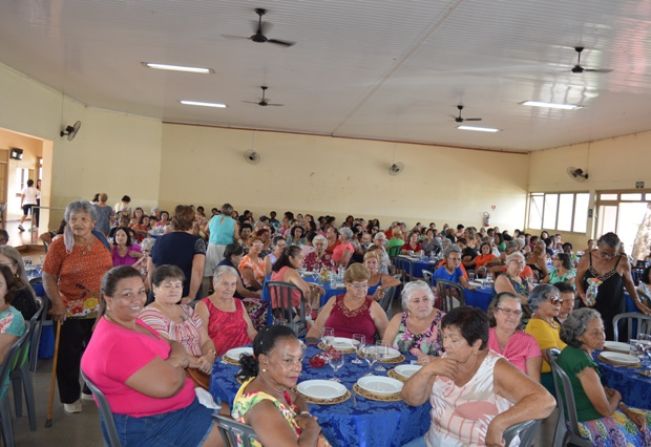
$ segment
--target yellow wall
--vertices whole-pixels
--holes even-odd
[[[328,213],[341,217],[350,214],[365,217],[378,217],[382,225],[387,225],[393,220],[405,220],[409,223],[434,221],[440,226],[446,222],[479,225],[482,211],[488,211],[492,214],[491,224],[506,228],[514,228],[523,226],[528,164],[528,156],[483,151],[271,132],[240,130],[170,124],[163,124],[160,200],[163,207],[171,208],[178,203],[192,203],[210,208],[229,200],[237,209],[249,208],[255,213],[290,210],[317,215]],[[253,146],[262,159],[257,165],[247,164],[243,154]],[[405,170],[397,176],[388,175],[388,168],[395,160],[404,163]]]
[[[647,189],[651,187],[651,131],[618,137],[540,151],[531,153],[529,161],[529,190],[533,192],[577,191],[591,191],[591,207],[594,209],[595,191],[608,190],[635,189],[635,181],[644,181]],[[591,233],[595,218],[589,219],[587,235],[578,235],[574,233],[561,233],[564,240],[568,240],[583,248]],[[584,182],[578,182],[570,177],[566,171],[569,166],[580,168],[588,171],[589,179]],[[532,230],[534,234],[540,230]]]

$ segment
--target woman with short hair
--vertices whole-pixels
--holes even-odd
[[[327,253],[328,240],[322,235],[316,235],[312,242],[315,250],[305,256],[304,263],[305,268],[309,271],[320,272],[322,269],[333,270],[334,266],[331,255]]]
[[[528,304],[529,285],[526,278],[523,279],[521,275],[526,265],[524,256],[519,252],[516,251],[510,254],[506,258],[506,271],[497,277],[494,286],[496,293],[508,292],[518,297],[523,305]]]
[[[221,213],[213,216],[209,221],[204,231],[209,232],[209,237],[204,270],[204,276],[207,277],[211,276],[217,266],[224,257],[224,251],[227,245],[235,242],[236,235],[239,235],[239,224],[232,218],[233,208],[231,204],[225,203],[221,209]]]

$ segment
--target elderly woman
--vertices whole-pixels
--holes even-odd
[[[526,264],[532,269],[538,280],[542,281],[547,277],[549,273],[546,264],[546,259],[547,255],[546,250],[546,244],[543,239],[539,239],[533,246],[532,251],[529,255],[526,260]]]
[[[201,300],[196,306],[196,311],[208,331],[208,335],[213,342],[216,353],[219,357],[230,349],[250,344],[257,333],[247,312],[241,301],[234,298],[238,277],[237,271],[233,267],[221,266],[216,269],[213,278],[213,294]]]
[[[380,255],[380,272],[384,274],[389,274],[389,270],[392,264],[390,257],[386,249],[387,240],[386,236],[383,232],[379,231],[373,236],[373,245],[381,250]]]
[[[328,270],[334,270],[334,264],[331,255],[327,253],[326,249],[328,244],[328,241],[324,235],[316,235],[313,240],[314,251],[306,255],[304,261],[304,267],[309,271],[319,272],[324,268]]]
[[[232,218],[233,208],[229,203],[225,203],[221,209],[221,213],[212,217],[208,223],[206,229],[209,233],[209,237],[204,270],[204,277],[209,277],[224,257],[224,251],[227,245],[235,242],[235,238],[239,233],[238,223]]]
[[[12,289],[12,300],[11,305],[21,313],[25,321],[29,321],[38,310],[38,306],[35,293],[30,284],[27,278],[22,257],[18,251],[13,247],[6,245],[0,246],[0,265],[4,265],[9,268],[15,280]]]
[[[631,298],[640,312],[651,316],[651,308],[643,303],[638,296],[631,274],[631,267],[625,254],[620,252],[621,241],[615,233],[606,233],[597,240],[597,249],[590,251],[582,257],[577,267],[577,272],[575,281],[577,293],[585,306],[595,308],[601,315],[604,323],[607,340],[614,340],[614,334],[612,321],[616,314],[625,312],[625,300],[623,291],[625,287]],[[596,292],[593,296],[589,300],[587,294],[589,289]]]
[[[421,280],[406,283],[401,294],[403,312],[393,317],[389,323],[383,337],[383,341],[385,345],[393,346],[405,354],[409,353],[417,357],[419,364],[428,364],[432,357],[440,356],[442,349],[442,344],[440,338],[440,323],[444,314],[434,307],[434,297],[431,287],[425,282]]]
[[[271,281],[278,281],[293,284],[301,290],[307,306],[306,312],[309,314],[314,310],[319,309],[319,297],[323,294],[323,290],[319,285],[306,282],[301,277],[298,271],[303,265],[304,258],[300,247],[295,244],[285,248],[273,266],[271,277]],[[292,293],[292,306],[296,307],[300,305],[300,292]],[[271,298],[272,302],[272,308],[276,308],[280,306],[277,297],[272,294]]]
[[[372,297],[367,296],[369,275],[368,269],[359,263],[354,263],[345,271],[344,280],[346,291],[344,295],[333,297],[321,308],[315,323],[308,332],[308,337],[320,338],[326,328],[333,328],[335,336],[350,338],[355,334],[363,334],[367,340],[374,340],[377,333],[382,338],[388,323],[386,313]]]
[[[433,359],[409,379],[401,391],[401,396],[409,405],[418,406],[430,400],[432,407],[432,425],[424,437],[411,442],[406,446],[504,446],[503,433],[508,427],[528,420],[546,418],[555,408],[555,400],[540,385],[533,381],[503,358],[488,349],[488,319],[480,309],[463,306],[454,309],[444,316],[442,322],[442,337],[445,354],[441,357]]]
[[[506,257],[506,271],[495,279],[495,289],[496,293],[508,292],[518,297],[523,305],[528,303],[529,286],[526,278],[522,278],[521,275],[525,267],[525,261],[524,257],[521,253],[516,251],[510,254]]]
[[[599,313],[595,309],[583,308],[572,312],[561,326],[561,337],[567,345],[558,358],[557,363],[568,375],[576,403],[577,417],[580,435],[593,444],[606,447],[630,445],[634,446],[651,445],[651,434],[648,427],[651,423],[651,412],[630,408],[622,402],[620,392],[602,385],[598,366],[593,359],[593,351],[603,349],[605,338],[603,322]]]
[[[253,237],[248,253],[240,260],[238,268],[245,286],[248,289],[256,291],[261,289],[264,282],[265,274],[265,261],[260,255],[264,247],[264,242],[259,237]]]
[[[332,258],[333,262],[336,266],[346,267],[355,251],[355,247],[351,242],[354,236],[353,231],[347,227],[342,227],[339,231],[339,242],[333,250]]]
[[[548,284],[541,284],[534,288],[529,295],[529,306],[533,314],[531,318],[526,325],[525,332],[533,336],[538,343],[543,355],[543,360],[541,370],[541,383],[550,393],[554,394],[554,385],[549,362],[546,351],[552,348],[562,349],[566,346],[560,337],[560,326],[556,319],[559,314],[561,306],[560,291],[555,287]]]
[[[562,282],[573,282],[576,275],[576,272],[572,266],[571,257],[565,253],[557,253],[552,258],[552,263],[553,267],[544,281],[554,284]]]
[[[212,424],[212,410],[200,405],[196,398],[192,381],[187,377],[184,369],[190,364],[190,357],[181,344],[167,339],[138,319],[146,299],[145,287],[139,272],[131,266],[121,266],[112,269],[104,277],[102,283],[102,297],[106,304],[106,312],[97,324],[82,360],[81,367],[85,374],[105,395],[112,412],[121,445],[125,447],[146,445],[205,446],[222,446],[223,442],[218,430]]]
[[[43,284],[47,295],[51,301],[50,313],[53,319],[62,321],[57,368],[57,377],[60,397],[66,412],[76,413],[81,411],[79,369],[82,354],[91,336],[92,330],[99,308],[99,294],[102,275],[112,267],[111,253],[103,243],[92,232],[95,225],[94,207],[87,201],[78,201],[68,204],[63,217],[67,223],[62,237],[53,240],[48,250],[43,267]]]
[[[178,267],[170,265],[163,265],[156,268],[152,276],[152,284],[154,296],[154,301],[150,304],[140,313],[139,318],[145,323],[167,339],[177,341],[185,348],[189,355],[190,367],[199,369],[205,373],[210,373],[215,357],[215,348],[201,319],[191,306],[181,303],[184,275]]]
[[[444,264],[437,268],[433,276],[433,280],[445,280],[460,284],[465,288],[469,287],[468,281],[463,269],[461,267],[461,250],[457,245],[452,245],[446,249],[445,254]]]
[[[320,434],[320,428],[316,419],[309,414],[307,404],[301,395],[296,392],[296,385],[301,372],[304,353],[304,346],[297,338],[290,328],[283,326],[273,326],[262,329],[253,342],[253,356],[241,356],[241,370],[238,377],[242,384],[234,399],[232,411],[232,417],[236,420],[251,426],[255,432],[258,442],[254,442],[254,447],[269,446],[306,447],[327,447],[329,443]]]
[[[284,236],[278,235],[273,238],[272,243],[272,251],[264,258],[265,264],[265,276],[271,275],[272,268],[275,263],[280,257],[288,244]]]
[[[205,241],[192,233],[193,222],[195,213],[192,207],[184,205],[178,205],[175,210],[175,214],[172,220],[174,231],[168,233],[158,239],[152,250],[152,255],[149,260],[148,271],[151,275],[154,270],[154,266],[158,266],[166,264],[175,265],[183,271],[185,279],[183,285],[183,292],[184,302],[188,303],[195,299],[200,289],[204,271],[206,248]]]
[[[508,292],[502,292],[495,297],[489,307],[488,313],[491,325],[488,344],[490,349],[503,356],[511,363],[536,382],[540,382],[540,376],[542,360],[541,350],[535,338],[519,329],[523,312],[520,300],[514,295]]]
[[[380,272],[380,263],[379,256],[382,250],[376,249],[367,252],[364,256],[364,265],[370,273],[369,282],[369,287],[368,294],[373,297],[376,301],[380,301],[384,295],[385,291],[400,284],[399,280],[391,276]]]
[[[129,229],[124,227],[119,227],[114,234],[114,241],[112,251],[112,256],[113,266],[126,265],[135,265],[143,255],[140,246],[132,240]]]

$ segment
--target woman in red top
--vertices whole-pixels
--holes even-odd
[[[334,329],[335,336],[341,337],[352,338],[353,334],[364,334],[367,340],[374,340],[376,332],[382,338],[388,323],[387,315],[377,302],[371,297],[367,296],[369,275],[368,269],[359,263],[353,263],[345,272],[344,279],[346,290],[344,295],[331,298],[320,311],[316,321],[308,333],[308,337],[320,338],[325,327]]]
[[[220,266],[215,271],[213,279],[214,293],[200,301],[196,306],[195,310],[208,330],[208,334],[215,346],[216,355],[220,356],[230,349],[250,344],[257,333],[241,301],[234,298],[238,277],[237,271],[233,267],[227,266]]]
[[[414,252],[412,253],[418,254],[422,249],[421,244],[420,246],[419,239],[420,235],[417,231],[413,231],[409,234],[408,241],[406,244],[402,246],[401,251],[404,254],[409,254],[409,252]]]
[[[291,245],[285,248],[272,267],[271,281],[278,281],[293,284],[301,290],[306,304],[310,309],[305,309],[309,313],[313,309],[318,309],[319,305],[319,296],[323,293],[323,289],[319,285],[306,282],[301,277],[298,271],[303,265],[304,256],[301,248],[297,245]],[[292,291],[292,306],[297,307],[300,305],[300,293],[297,291]],[[277,298],[273,292],[271,296],[272,304],[272,308],[276,308],[280,306]]]

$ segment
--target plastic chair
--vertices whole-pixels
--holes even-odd
[[[296,286],[287,282],[271,281],[266,284],[273,304],[275,301],[275,307],[272,306],[273,320],[273,324],[280,324],[290,327],[298,337],[304,337],[307,331],[307,324],[303,291]],[[293,306],[292,297],[298,293],[300,297],[300,304],[298,309]]]
[[[566,372],[558,365],[557,360],[560,353],[559,349],[554,348],[546,350],[552,369],[556,396],[559,401],[559,417],[554,436],[553,446],[564,446],[570,444],[582,447],[590,447],[593,445],[589,441],[580,436],[579,432],[576,406],[570,380]]]
[[[651,316],[648,316],[641,313],[631,312],[618,314],[613,318],[614,340],[619,342],[619,324],[623,319],[626,323],[627,333],[626,342],[632,338],[635,339],[639,338],[640,334],[651,334]],[[635,333],[634,330],[634,325],[635,327]]]
[[[432,284],[433,274],[433,272],[429,270],[423,269],[422,272],[424,281],[428,283],[431,287]]]
[[[226,446],[235,447],[241,444],[245,447],[252,447],[254,441],[257,441],[253,428],[248,425],[240,423],[232,419],[227,418],[218,414],[217,410],[213,415],[214,420],[219,429],[226,444]]]
[[[512,426],[505,430],[503,436],[505,442],[505,446],[508,447],[515,438],[517,436],[520,442],[519,447],[526,447],[533,446],[534,439],[538,428],[541,424],[540,420],[530,420]]]
[[[382,298],[378,303],[384,310],[390,320],[392,316],[392,304],[398,288],[399,287],[395,286],[385,290],[384,294]]]
[[[101,427],[104,440],[109,447],[121,447],[121,442],[119,438],[117,430],[110,407],[106,398],[102,391],[91,381],[86,376],[82,370],[81,373],[81,377],[91,391],[99,410]]]
[[[12,412],[9,397],[9,380],[10,374],[17,362],[24,346],[26,346],[30,335],[30,328],[28,325],[25,333],[12,345],[8,352],[4,362],[0,367],[0,425],[2,429],[2,436],[5,447],[15,447],[15,440],[13,426]]]
[[[443,280],[436,280],[436,286],[438,297],[439,309],[446,313],[455,308],[465,305],[465,296],[463,287],[461,285],[451,281]]]
[[[37,300],[40,304],[40,315],[34,327],[32,336],[30,341],[29,368],[32,373],[36,372],[38,357],[38,352],[40,344],[43,326],[46,324],[47,314],[49,307],[49,300],[46,296],[38,297],[37,295]],[[35,319],[33,315],[32,320]],[[51,321],[48,323],[52,324]]]
[[[34,353],[38,351],[38,345],[40,338],[42,322],[42,316],[44,312],[44,303],[42,299],[37,297],[36,299],[39,306],[38,310],[31,318],[28,323],[30,336],[22,348],[15,366],[10,375],[13,387],[14,403],[16,417],[22,417],[22,397],[24,393],[27,410],[30,431],[36,431],[37,427],[36,414],[36,408],[31,363]]]

